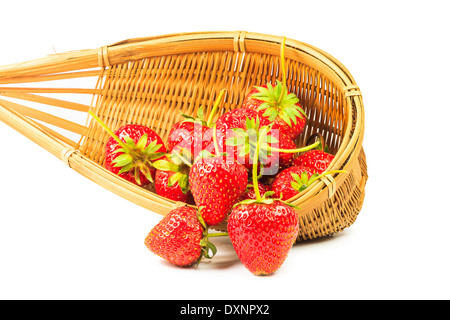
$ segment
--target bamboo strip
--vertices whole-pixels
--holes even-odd
[[[83,126],[68,120],[31,108],[15,103],[6,100],[0,99],[0,103],[4,106],[6,106],[15,110],[21,114],[25,116],[33,118],[64,129],[72,132],[78,134],[83,135],[87,132],[87,128]]]
[[[96,89],[73,88],[38,88],[18,87],[0,87],[0,92],[16,92],[39,93],[64,93],[87,94],[96,94],[100,93],[100,91]]]
[[[26,76],[21,77],[4,79],[0,79],[0,84],[28,83],[35,82],[41,82],[52,81],[72,79],[78,78],[95,77],[99,77],[99,70],[88,70],[90,71],[71,72],[67,72],[58,74],[44,75],[36,76],[32,77]]]
[[[90,106],[78,103],[52,98],[42,96],[38,95],[18,92],[0,92],[0,95],[12,98],[20,99],[43,104],[59,107],[72,110],[84,112],[89,112]]]

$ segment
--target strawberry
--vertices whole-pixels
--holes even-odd
[[[297,157],[293,163],[296,166],[303,166],[308,168],[316,173],[323,173],[327,169],[334,158],[334,155],[321,150],[311,150]]]
[[[212,142],[212,135],[208,132],[210,128],[202,123],[185,120],[177,123],[172,126],[168,136],[167,145],[169,152],[174,151],[181,152],[181,149],[185,149],[189,151],[194,158],[203,150],[207,148]]]
[[[256,140],[260,140],[260,149],[259,156],[256,160],[260,163],[259,170],[261,165],[264,167],[262,175],[275,175],[279,169],[288,167],[294,162],[295,153],[306,151],[316,146],[319,142],[304,148],[296,148],[295,142],[288,136],[273,128],[273,124],[267,124],[267,120],[261,119],[258,115],[253,114],[256,118],[248,118],[249,111],[245,111],[245,128],[243,122],[243,120],[239,122],[241,127],[237,128],[228,129],[225,138],[218,144],[223,145],[225,139],[226,149],[220,149],[220,151],[224,151],[250,170],[255,161],[254,156],[256,149]],[[242,109],[235,109],[243,113]],[[218,124],[221,119],[219,117]]]
[[[187,152],[185,148],[180,150],[186,153],[173,153],[167,155],[165,159],[156,161],[153,164],[156,169],[155,186],[155,192],[159,195],[175,201],[181,201],[190,204],[195,204],[190,190],[189,181],[189,175],[190,165],[187,165],[184,161],[189,161],[184,157]]]
[[[208,234],[206,226],[203,221],[194,208],[185,206],[171,210],[150,232],[147,236],[144,242],[147,248],[152,252],[171,263],[181,267],[189,266],[195,263],[199,263],[202,257],[208,258],[212,258],[218,250],[215,247],[208,239],[212,236],[218,236],[224,234]]]
[[[241,203],[234,207],[228,219],[227,230],[233,246],[240,260],[249,271],[256,275],[267,275],[272,273],[281,267],[287,257],[290,250],[296,239],[299,228],[299,223],[298,216],[294,209],[281,201],[275,200],[269,203]],[[249,201],[258,201],[256,200],[246,200]]]
[[[105,146],[105,168],[123,178],[135,184],[142,186],[154,181],[156,170],[153,166],[153,162],[162,158],[166,152],[166,148],[163,141],[159,135],[149,127],[135,124],[128,124],[121,127],[114,132],[110,129],[91,111],[88,113],[107,131],[110,136]]]
[[[155,177],[155,192],[159,195],[174,201],[178,201],[183,202],[189,204],[195,204],[191,193],[189,189],[188,177],[188,173],[183,172],[178,168],[176,169],[157,169]],[[159,162],[155,162],[155,167],[156,165]]]
[[[289,167],[293,164],[295,157],[295,153],[278,151],[272,151],[267,155],[267,159],[264,163],[265,168],[264,173],[270,175],[277,173],[279,169],[283,169]],[[287,135],[283,133],[279,133],[278,137],[276,139],[279,140],[268,145],[272,148],[277,148],[285,150],[293,150],[297,148],[295,142]],[[274,138],[277,136],[273,129],[267,133]]]
[[[153,162],[161,158],[166,151],[163,140],[156,132],[149,128],[141,125],[129,124],[121,127],[115,131],[115,134],[124,144],[119,144],[115,137],[110,137],[105,146],[105,168],[127,180],[138,185],[145,185],[154,181],[156,171],[153,166]]]
[[[255,86],[247,95],[242,103],[242,107],[258,111],[264,117],[275,124],[277,129],[294,140],[300,135],[304,128],[306,123],[306,115],[300,104],[297,96],[287,90],[286,81],[286,74],[284,56],[285,37],[283,39],[280,57],[283,77],[282,82],[277,81],[275,85],[268,83],[262,86]]]
[[[243,108],[238,108],[229,111],[219,117],[215,124],[216,126],[216,133],[218,150],[216,150],[214,145],[207,150],[213,154],[218,153],[228,153],[228,156],[232,158],[239,163],[243,165],[248,169],[251,169],[252,165],[249,157],[248,140],[248,136],[246,139],[246,143],[239,143],[236,145],[227,144],[227,140],[239,136],[235,129],[240,129],[245,130],[249,129],[249,121],[257,122],[256,120],[259,114],[257,111]],[[269,124],[269,121],[264,119],[257,124],[258,128]],[[255,126],[253,129],[257,129]]]
[[[282,199],[287,200],[291,198],[297,194],[302,190],[308,186],[308,182],[311,177],[314,173],[306,167],[300,166],[293,166],[283,170],[279,173],[278,173],[273,181],[269,186],[268,190],[274,192],[273,197]],[[300,187],[302,188],[300,191]]]
[[[248,176],[245,167],[228,158],[218,157],[207,157],[205,158],[199,158],[193,165],[189,174],[189,182],[194,199],[197,206],[202,208],[201,213],[204,220],[209,226],[217,225],[226,218],[232,207],[246,190]]]
[[[343,170],[336,170],[332,171],[324,172],[320,174],[315,172],[308,167],[302,166],[293,166],[283,170],[279,173],[277,175],[271,184],[270,183],[269,190],[273,193],[272,197],[279,198],[287,201],[308,187],[314,182],[324,176],[330,174],[339,173],[347,173]]]
[[[212,131],[213,119],[220,103],[226,91],[224,88],[220,93],[213,106],[210,114],[207,120],[204,119],[203,111],[203,107],[200,107],[197,111],[197,118],[188,115],[182,114],[185,120],[176,123],[172,126],[168,136],[168,141],[167,143],[169,152],[173,151],[182,152],[181,149],[185,149],[189,151],[194,159],[204,150],[210,145],[213,146],[213,138]]]

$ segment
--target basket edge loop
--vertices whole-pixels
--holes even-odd
[[[68,148],[64,148],[61,152],[61,156],[60,157],[63,162],[70,168],[71,168],[70,164],[69,159],[74,153],[78,151],[77,149],[70,147],[66,147]]]
[[[233,41],[233,47],[235,52],[245,52],[245,43],[246,31],[236,31],[235,34]]]
[[[358,86],[356,85],[354,85],[344,86],[343,90],[345,93],[345,98],[347,98],[353,96],[362,96],[361,92]],[[351,91],[354,90],[356,91]]]
[[[108,46],[103,46],[99,48],[98,49],[98,63],[100,68],[102,69],[105,67],[110,67],[110,64],[108,56]]]
[[[320,177],[320,180],[324,182],[327,186],[328,190],[328,199],[331,199],[334,194],[336,191],[336,183],[335,179],[328,175],[327,175]]]

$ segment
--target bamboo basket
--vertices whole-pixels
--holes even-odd
[[[241,31],[225,32],[184,33],[145,38],[132,39],[95,49],[66,52],[27,62],[0,67],[0,120],[41,146],[79,173],[109,190],[151,211],[162,215],[183,204],[162,197],[151,191],[128,182],[103,168],[103,148],[108,138],[107,134],[87,113],[92,109],[112,130],[129,122],[150,126],[165,140],[171,125],[181,120],[180,112],[193,115],[200,106],[204,106],[207,117],[214,102],[222,88],[227,90],[223,101],[221,113],[239,107],[243,99],[252,86],[276,81],[281,78],[279,54],[282,37]],[[285,48],[288,90],[297,94],[308,117],[305,129],[297,142],[302,145],[313,133],[320,133],[335,156],[329,170],[343,169],[348,172],[324,177],[289,201],[298,206],[300,226],[298,240],[305,240],[336,234],[354,223],[361,209],[367,177],[366,159],[362,146],[364,126],[364,113],[361,93],[349,71],[332,56],[310,45],[287,38]]]

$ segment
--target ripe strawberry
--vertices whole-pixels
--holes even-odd
[[[219,117],[216,123],[217,133],[216,131],[219,152],[227,154],[250,170],[253,162],[252,154],[256,146],[256,136],[262,128],[270,125],[269,121],[260,115],[257,111],[243,108],[239,108],[230,111]],[[264,150],[261,154],[261,163],[266,167],[265,174],[274,174],[278,171],[279,167],[283,168],[291,165],[296,154],[285,152]],[[285,134],[282,133],[272,124],[267,135],[268,137],[265,142],[268,147],[283,149],[296,149],[295,142]],[[207,150],[211,151],[211,147]]]
[[[289,167],[293,164],[295,157],[295,153],[282,152],[278,151],[272,151],[267,155],[267,159],[264,163],[265,169],[264,174],[268,175],[272,175],[278,173],[279,169],[283,169]],[[279,141],[268,144],[269,147],[287,150],[292,150],[297,148],[295,143],[288,135],[279,132],[277,136],[276,131],[272,130],[267,134],[274,137]]]
[[[105,146],[105,168],[125,179],[138,185],[143,186],[154,181],[156,170],[153,166],[153,162],[162,158],[166,152],[166,148],[163,141],[159,135],[149,127],[135,124],[128,124],[121,127],[114,132],[109,129],[91,110],[89,113],[108,133],[110,137]]]
[[[168,136],[167,145],[169,152],[173,151],[182,152],[182,148],[188,150],[191,154],[193,158],[197,157],[200,152],[208,147],[212,142],[212,136],[209,132],[210,128],[209,127],[198,122],[194,122],[185,120],[177,123],[172,126]]]
[[[145,185],[154,181],[156,171],[152,164],[155,161],[161,158],[166,151],[164,143],[158,134],[150,128],[139,125],[130,124],[120,127],[114,134],[125,144],[121,146],[114,137],[110,137],[105,147],[105,167],[112,172],[138,185]]]
[[[316,173],[323,173],[328,167],[334,158],[334,155],[328,153],[321,150],[310,150],[294,160],[293,165],[298,166],[300,165],[308,168]]]
[[[219,117],[215,124],[216,128],[217,145],[219,153],[227,153],[229,158],[230,157],[247,168],[251,170],[252,164],[248,147],[248,137],[246,137],[246,141],[235,145],[231,145],[227,143],[227,140],[231,139],[239,135],[235,129],[240,129],[244,130],[251,129],[258,129],[258,128],[269,124],[269,121],[262,119],[262,122],[258,122],[257,128],[249,128],[249,121],[253,121],[255,124],[259,113],[254,110],[239,108],[229,111]],[[217,153],[214,144],[207,149],[213,154]]]
[[[167,155],[165,159],[156,161],[153,164],[156,169],[155,186],[155,192],[160,195],[172,200],[184,202],[188,204],[195,204],[190,190],[189,181],[189,173],[190,167],[184,163],[181,157],[183,157],[185,153],[180,153],[174,154],[172,153]]]
[[[256,86],[248,93],[243,102],[242,107],[258,111],[262,117],[274,123],[279,130],[294,140],[300,135],[304,128],[306,123],[306,115],[301,107],[299,100],[294,94],[289,92],[283,93],[281,88],[282,84],[279,80],[275,86],[269,83],[262,86]],[[281,99],[279,95],[283,95]]]
[[[226,217],[235,203],[246,190],[248,176],[245,167],[235,162],[228,158],[218,157],[210,157],[208,158],[199,158],[193,165],[189,174],[189,182],[194,199],[197,207],[201,208],[201,214],[205,222],[210,226],[216,225],[223,221]]]
[[[212,258],[217,251],[214,245],[207,240],[209,236],[205,224],[197,214],[197,211],[191,207],[179,207],[169,212],[150,232],[146,238],[144,243],[149,250],[154,253],[173,264],[181,267],[188,266],[200,261],[201,257]],[[212,251],[212,256],[209,252]]]
[[[228,219],[227,229],[233,246],[240,260],[249,271],[256,275],[267,275],[272,273],[279,269],[284,262],[297,236],[299,228],[299,223],[298,216],[294,209],[281,201],[275,200],[270,203],[256,203],[258,202],[238,204],[232,211]],[[258,201],[256,200],[246,200],[249,201]]]
[[[293,166],[283,170],[279,173],[278,173],[273,181],[269,186],[268,190],[274,192],[273,197],[281,199],[286,200],[290,199],[308,186],[308,182],[311,177],[314,173],[306,167],[300,166]]]
[[[169,133],[167,145],[169,152],[173,151],[182,152],[181,149],[185,149],[189,151],[193,160],[204,150],[210,145],[213,146],[213,137],[211,128],[213,124],[213,120],[216,112],[221,102],[226,90],[222,90],[219,95],[214,104],[207,120],[204,119],[203,111],[203,107],[200,107],[197,111],[197,118],[188,115],[182,114],[186,119],[173,125]]]
[[[247,119],[254,120],[259,116],[259,113],[254,110],[243,108],[239,108],[228,111],[217,119],[216,123],[218,136],[225,136],[228,131],[236,128],[247,129]],[[260,119],[259,123],[260,127],[268,125],[270,122],[266,119]]]
[[[279,173],[277,175],[269,187],[269,191],[273,192],[273,197],[278,198],[285,200],[289,200],[290,199],[308,187],[315,181],[326,175],[330,174],[339,173],[347,173],[343,170],[336,170],[332,171],[324,172],[320,174],[315,172],[310,168],[303,166],[293,166],[283,170]]]

